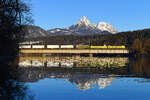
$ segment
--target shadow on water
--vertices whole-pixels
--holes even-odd
[[[24,82],[20,82],[18,79],[18,71],[16,66],[17,62],[17,60],[13,61],[12,61],[13,59],[10,60],[10,59],[6,61],[5,57],[4,59],[5,59],[2,64],[2,61],[0,64],[0,100],[33,100],[34,96],[30,92],[27,85],[26,86]]]

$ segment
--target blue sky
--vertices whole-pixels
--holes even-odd
[[[150,0],[31,0],[32,7],[31,5],[32,10],[33,18],[35,22],[34,24],[43,28],[47,30],[50,29],[54,28],[67,27],[71,25],[76,23],[82,16],[86,16],[90,21],[96,24],[99,22],[107,22],[112,24],[117,30],[122,31],[138,30],[139,29],[150,28]]]

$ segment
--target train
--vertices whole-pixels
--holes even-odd
[[[117,46],[112,46],[110,45],[106,46],[108,45],[100,46],[86,45],[19,45],[19,48],[22,49],[32,49],[30,48],[35,49],[124,49],[127,47],[125,45]]]

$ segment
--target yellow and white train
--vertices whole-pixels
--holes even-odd
[[[30,48],[37,49],[45,49],[43,48],[48,49],[124,49],[127,48],[123,45],[119,46],[112,46],[110,45],[106,46],[108,45],[100,46],[86,45],[20,45],[19,48],[22,49],[32,49]]]

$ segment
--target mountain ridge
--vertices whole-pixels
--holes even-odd
[[[98,25],[91,23],[84,15],[77,23],[72,25],[69,27],[65,28],[61,28],[51,29],[47,31],[48,33],[48,34],[52,35],[56,34],[54,35],[86,35],[101,34],[107,34],[105,33],[110,34],[115,34],[119,32],[110,24],[105,22],[101,23],[100,21],[99,24],[96,24]]]
[[[47,31],[42,28],[38,26],[29,25],[25,26],[24,27],[23,29],[25,33],[25,38],[30,38],[43,37],[50,36],[65,35],[87,35],[102,34],[115,34],[119,32],[110,24],[105,22],[99,22],[98,24],[94,24],[89,21],[84,15],[77,23],[65,28],[56,28],[48,30]]]

